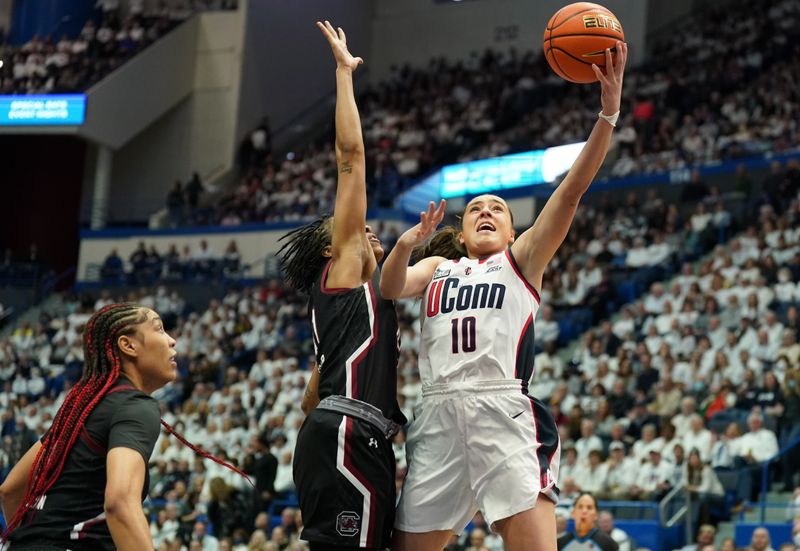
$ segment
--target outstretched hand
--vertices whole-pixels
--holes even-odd
[[[327,19],[324,24],[318,21],[315,23],[325,36],[329,43],[337,64],[337,69],[342,68],[354,71],[364,60],[360,57],[355,57],[348,51],[346,40],[346,35],[341,27],[335,29]]]
[[[425,242],[434,232],[443,219],[445,212],[446,201],[442,199],[437,207],[432,200],[429,204],[429,208],[427,212],[421,212],[420,217],[420,223],[411,228],[402,234],[398,241],[410,248],[414,248]]]
[[[612,58],[611,50],[607,48],[605,52],[606,59],[605,70],[605,74],[595,63],[591,66],[600,83],[601,87],[601,94],[602,114],[611,116],[620,110],[623,78],[625,65],[627,60],[628,48],[626,43],[618,41],[615,47],[615,54]]]

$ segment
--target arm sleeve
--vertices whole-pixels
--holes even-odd
[[[160,431],[160,414],[158,403],[152,398],[143,394],[131,394],[121,403],[112,416],[109,433],[108,448],[110,450],[116,447],[125,447],[137,451],[142,455],[146,465],[148,464]]]

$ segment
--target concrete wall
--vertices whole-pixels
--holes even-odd
[[[513,47],[521,51],[541,49],[543,32],[549,18],[566,3],[562,0],[478,0],[435,4],[430,0],[376,0],[373,24],[371,55],[373,62],[371,76],[379,78],[385,76],[392,64],[410,62],[415,65],[425,65],[432,56],[444,56],[451,59],[465,58],[473,52],[480,52],[487,48],[506,50]],[[631,62],[636,62],[644,51],[645,28],[648,3],[640,0],[605,0],[601,3],[612,11],[620,20],[626,32],[626,40],[630,45]]]
[[[243,41],[244,10],[207,13],[196,16],[197,36],[193,67],[193,93],[154,124],[135,137],[114,155],[112,178],[112,194],[109,209],[109,222],[144,220],[151,214],[164,206],[166,195],[176,179],[187,180],[195,169],[205,182],[231,169],[235,162],[236,142],[235,131],[241,69],[241,57]]]
[[[331,100],[335,91],[334,62],[328,45],[315,25],[315,21],[329,19],[336,26],[340,26],[346,31],[349,45],[352,52],[365,58],[366,64],[360,71],[371,68],[369,54],[373,5],[372,0],[338,0],[334,4],[328,0],[249,0],[246,30],[246,39],[237,134],[241,137],[257,126],[263,116],[268,115],[274,132],[280,132],[307,110],[322,102],[319,116],[332,116]],[[303,124],[314,124],[313,118]]]
[[[171,108],[191,93],[194,82],[195,68],[192,62],[198,40],[198,18],[192,18],[184,23],[127,63],[87,90],[87,110],[86,121],[79,129],[79,134],[90,141],[104,144],[116,150],[124,146],[135,136],[140,134],[148,124],[158,119]]]

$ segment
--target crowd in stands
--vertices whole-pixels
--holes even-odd
[[[580,208],[568,238],[544,276],[532,393],[549,403],[562,437],[561,508],[568,509],[580,491],[591,491],[603,499],[655,500],[679,486],[695,495],[691,518],[700,528],[692,551],[713,547],[714,527],[734,507],[760,497],[760,464],[800,435],[800,166],[776,164],[764,180],[754,184],[746,171],[737,176],[735,196],[705,185],[696,174],[682,192],[682,206],[668,205],[659,194],[590,197]],[[8,337],[0,337],[0,410],[2,414],[2,466],[6,471],[46,428],[82,366],[81,330],[92,312],[116,299],[133,300],[158,311],[177,344],[180,379],[159,393],[163,418],[191,441],[243,469],[254,480],[255,491],[240,477],[200,458],[164,432],[150,464],[151,498],[147,505],[157,549],[304,549],[298,537],[303,517],[295,510],[291,466],[294,442],[304,417],[299,407],[313,352],[305,300],[276,279],[251,288],[234,288],[198,311],[164,287],[152,287],[123,296],[70,297],[63,313],[16,325]],[[747,154],[768,146],[779,152],[797,135],[797,68],[795,3],[747,3],[750,17],[735,20],[723,51],[713,37],[718,25],[705,17],[684,39],[664,46],[659,58],[682,62],[662,68],[657,64],[628,73],[630,97],[612,170],[625,175],[638,158],[661,168]],[[533,56],[486,54],[455,65],[438,59],[427,70],[398,69],[393,78],[362,97],[371,186],[374,197],[390,197],[409,179],[434,166],[472,154],[491,155],[583,138],[584,123],[596,116],[596,93],[559,83]],[[269,158],[269,131],[251,136],[245,179],[212,222],[230,224],[305,218],[330,209],[335,182],[333,150],[326,144],[277,165]],[[234,248],[221,256],[202,244],[198,250],[160,252],[142,242],[126,263],[114,252],[105,261],[101,275],[109,282],[153,284],[161,280],[209,275],[241,261]],[[402,346],[398,376],[398,402],[409,419],[422,390],[415,356],[419,346],[417,303],[400,300],[398,308]],[[501,549],[479,514],[466,534],[452,542],[448,549]],[[796,448],[775,464],[770,476],[790,491],[799,486],[800,458]],[[758,92],[764,73],[773,77],[768,93],[751,93],[745,103],[720,71],[747,76],[747,86]],[[399,487],[406,467],[403,431],[394,438]],[[191,202],[182,186],[173,196],[181,224]],[[592,321],[569,358],[557,349]],[[530,104],[538,107],[520,130],[513,125]],[[789,513],[800,539],[800,497]],[[770,543],[758,530],[751,548],[766,551]],[[757,54],[745,48],[752,37],[767,40]],[[563,102],[555,106],[545,100],[557,86]],[[709,70],[700,72],[685,54],[690,51]],[[604,530],[613,535],[613,519],[606,518]],[[608,314],[627,302],[616,319]]]
[[[126,11],[121,11],[119,0],[98,0],[97,5],[97,16],[86,21],[78,36],[35,36],[23,44],[14,46],[0,42],[0,94],[49,94],[78,92],[86,89],[165,34],[196,11],[212,9],[231,9],[236,7],[236,0],[181,0],[150,2],[143,0],[130,0]]]
[[[658,46],[642,66],[627,68],[621,119],[603,174],[617,176],[667,170],[772,151],[787,151],[800,142],[799,112],[800,108],[800,7],[792,0],[746,2],[742,0],[718,7],[711,7],[679,26]],[[359,98],[366,150],[369,196],[373,205],[389,206],[397,194],[422,175],[445,164],[583,141],[596,118],[598,100],[596,87],[568,84],[553,74],[541,54],[511,52],[490,51],[457,61],[435,58],[426,67],[396,66],[387,78],[362,90]],[[239,185],[202,218],[191,223],[230,224],[309,219],[332,210],[336,173],[331,136],[285,159],[274,157],[261,125],[243,146],[248,151]]]
[[[165,251],[159,252],[155,245],[146,246],[145,242],[141,241],[125,262],[116,249],[112,249],[100,267],[100,281],[107,284],[122,284],[153,285],[161,281],[238,279],[246,270],[241,261],[241,254],[235,240],[231,239],[223,252],[216,252],[204,238],[194,249],[189,245],[184,245],[180,251],[175,244],[170,244]]]
[[[620,317],[586,333],[570,358],[555,353],[560,329],[548,304],[562,296],[552,274],[543,290],[543,306],[536,337],[546,343],[537,357],[532,392],[548,402],[562,434],[561,506],[567,508],[579,491],[590,490],[605,499],[656,499],[678,484],[697,494],[694,521],[717,523],[733,505],[758,497],[760,477],[753,475],[759,464],[800,434],[800,318],[797,307],[800,275],[800,172],[783,168],[766,178],[780,181],[786,194],[745,203],[740,216],[730,216],[731,228],[745,220],[758,220],[696,263],[682,246],[669,251],[687,259],[671,283],[654,282],[644,299],[625,306]],[[170,549],[170,541],[219,540],[219,549],[263,540],[255,549],[269,549],[269,540],[295,542],[302,520],[293,508],[292,449],[304,415],[298,409],[313,352],[305,300],[275,279],[254,288],[233,289],[198,312],[189,308],[180,296],[161,287],[116,297],[105,291],[96,300],[70,299],[66,313],[34,324],[20,323],[8,338],[0,340],[0,374],[4,465],[7,469],[49,423],[66,390],[82,369],[81,330],[91,312],[116,299],[134,300],[159,311],[177,342],[180,379],[160,394],[163,418],[191,441],[200,443],[218,456],[241,467],[255,480],[255,492],[241,477],[195,457],[191,451],[164,433],[151,461],[152,530],[160,549]],[[599,197],[578,210],[578,239],[561,259],[587,255],[577,276],[572,267],[562,272],[591,282],[592,265],[610,251],[622,270],[641,270],[641,266],[625,267],[637,236],[625,233],[640,225],[657,261],[663,261],[661,240],[651,238],[658,230],[622,215],[625,209],[646,221],[656,196],[647,196],[641,205],[629,196],[622,206],[603,206],[607,200]],[[422,390],[415,356],[419,346],[416,302],[398,302],[402,349],[398,374],[399,403],[408,417]],[[797,485],[798,457],[793,452],[780,462],[773,475],[791,489]],[[717,212],[721,194],[691,191],[701,197],[695,209]],[[697,242],[717,243],[721,230],[710,222],[704,230],[696,220]],[[394,442],[401,483],[405,467],[404,438],[402,431]],[[457,546],[467,547],[469,537],[481,538],[480,518]],[[608,225],[595,234],[580,224],[589,218]],[[696,212],[681,224],[691,232],[692,218],[708,214]],[[495,536],[486,530],[483,545],[489,549]],[[683,233],[674,242],[692,241]],[[142,259],[149,252],[140,245]]]

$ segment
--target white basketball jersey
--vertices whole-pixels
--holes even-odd
[[[442,262],[436,270],[421,302],[421,337],[419,357],[419,369],[423,385],[486,380],[521,379],[524,389],[533,373],[534,351],[534,318],[539,306],[539,294],[523,277],[509,249],[481,260],[464,258]]]

